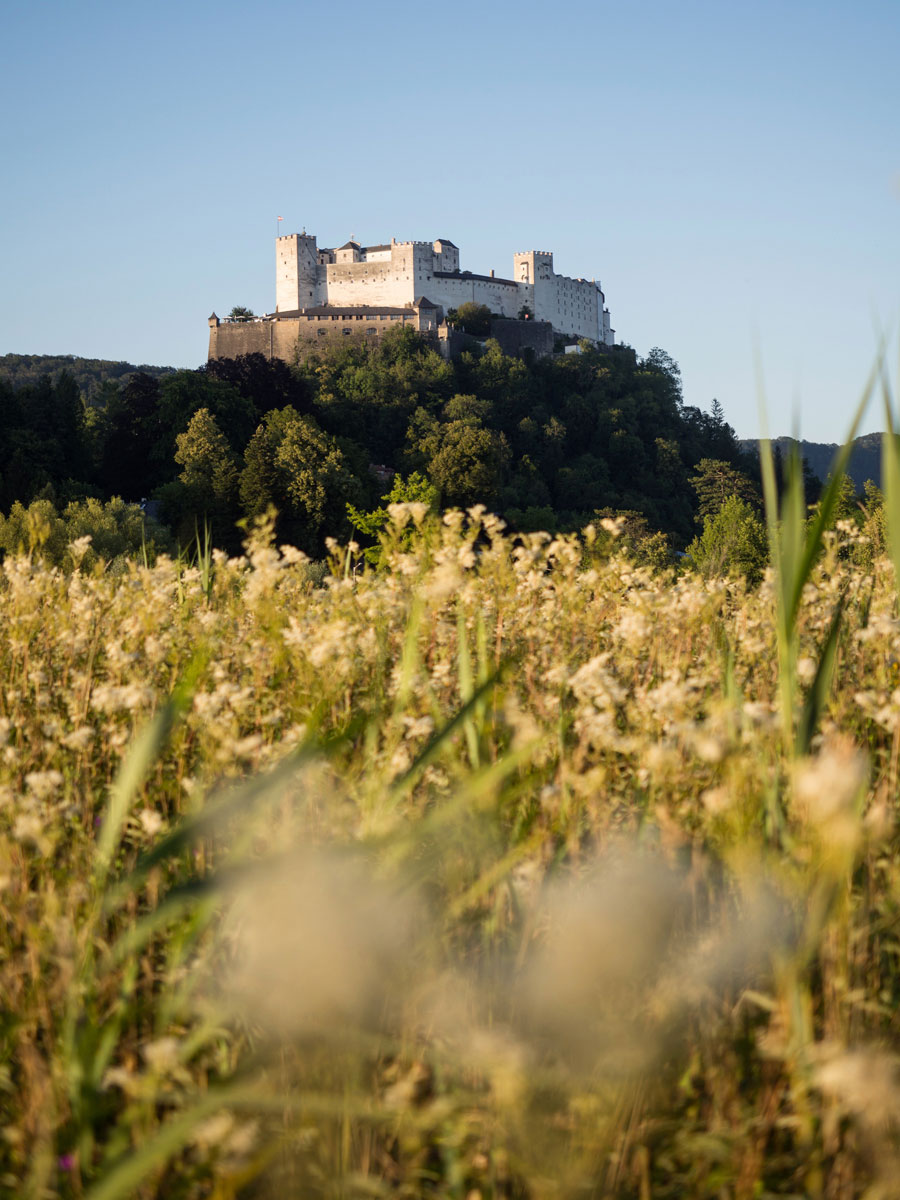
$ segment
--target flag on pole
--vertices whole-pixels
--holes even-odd
[[[278,216],[277,219],[278,221],[282,221],[283,219],[283,217],[282,216]]]

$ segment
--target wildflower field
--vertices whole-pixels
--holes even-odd
[[[898,1031],[900,875],[897,858],[900,751],[900,625],[891,559],[863,554],[854,528],[827,529],[829,494],[812,529],[793,489],[770,520],[771,564],[761,584],[636,566],[617,550],[615,521],[570,536],[510,535],[482,508],[432,517],[418,504],[395,506],[376,570],[353,547],[334,546],[325,578],[295,550],[276,548],[263,521],[241,557],[129,564],[121,573],[45,567],[38,554],[6,557],[0,585],[0,913],[0,1195],[35,1197],[460,1197],[886,1196],[900,1194]],[[887,461],[888,534],[897,470]]]

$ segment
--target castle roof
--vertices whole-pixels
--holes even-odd
[[[437,238],[435,240],[445,246],[446,246],[458,249],[458,248],[450,239],[444,238]]]
[[[361,248],[367,252],[370,251],[376,252],[377,251],[384,251],[392,249],[391,244],[387,244],[371,245]]]
[[[411,316],[413,310],[408,306],[403,307],[369,306],[364,305],[352,306],[344,306],[320,305],[290,310],[279,310],[275,315],[276,319],[295,319],[300,316],[343,317],[354,317],[365,314],[376,316],[400,315]]]
[[[435,310],[439,307],[424,296],[419,296],[413,303],[414,308]]]
[[[360,249],[360,245],[357,242],[351,240],[342,245],[336,249],[342,250],[349,249]]]
[[[433,271],[433,277],[437,279],[453,279],[482,281],[496,284],[517,286],[515,281],[497,276],[493,276],[474,273],[467,271],[462,272],[458,271]]]

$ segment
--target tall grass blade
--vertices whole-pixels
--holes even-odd
[[[459,681],[459,694],[463,702],[470,700],[474,691],[474,680],[466,626],[465,611],[461,602],[458,607],[457,620],[457,657]],[[465,719],[464,726],[470,762],[473,768],[480,766],[478,735],[475,721],[471,715]]]
[[[102,888],[119,845],[129,813],[140,788],[166,743],[177,720],[190,704],[196,682],[208,659],[207,651],[198,651],[171,697],[157,712],[137,737],[121,765],[111,788],[107,809],[97,841],[95,879],[98,889]]]
[[[831,472],[812,520],[806,520],[802,469],[798,445],[794,445],[785,467],[784,493],[780,505],[771,442],[767,437],[760,440],[760,457],[771,561],[775,576],[776,600],[776,630],[779,664],[779,690],[785,741],[796,750],[800,728],[806,720],[802,737],[811,736],[807,725],[814,713],[797,714],[797,682],[796,677],[797,623],[805,587],[824,546],[824,535],[831,525],[853,444],[876,382],[883,372],[883,343],[859,400],[846,440],[834,457]],[[828,653],[830,634],[823,646],[823,654]],[[817,667],[817,679],[823,664],[821,660]]]
[[[464,727],[465,723],[485,696],[493,689],[516,659],[510,656],[472,694],[470,698],[441,729],[434,734],[411,765],[398,779],[393,782],[391,790],[395,792],[403,792],[412,787],[419,776],[441,751],[445,744],[460,727]]]
[[[900,439],[895,422],[894,405],[888,380],[883,371],[881,381],[885,420],[885,429],[882,439],[882,485],[884,497],[884,513],[886,538],[889,552],[894,569],[896,585],[900,592]]]
[[[845,597],[842,595],[837,602],[829,629],[819,654],[816,670],[799,719],[796,740],[796,750],[799,755],[805,755],[809,753],[810,746],[826,704],[830,691],[836,653],[843,615]]]
[[[140,1194],[139,1188],[151,1174],[172,1159],[190,1140],[192,1135],[203,1120],[225,1109],[238,1108],[257,1110],[287,1108],[290,1102],[287,1098],[264,1094],[259,1087],[242,1083],[209,1093],[180,1115],[167,1121],[155,1134],[126,1154],[108,1169],[103,1178],[87,1191],[85,1200],[132,1200]]]
[[[313,734],[270,771],[252,777],[230,788],[218,799],[207,799],[200,811],[181,820],[176,827],[140,857],[130,873],[106,898],[106,908],[111,909],[124,901],[146,878],[153,869],[178,857],[198,841],[219,831],[232,816],[250,808],[262,800],[273,802],[281,799],[283,786],[295,777],[302,766],[321,755],[326,757],[339,747],[353,742],[366,723],[364,716],[358,716],[341,733],[328,738],[319,738]]]

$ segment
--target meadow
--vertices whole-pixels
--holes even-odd
[[[293,548],[274,546],[272,519],[259,521],[243,554],[76,568],[89,546],[73,544],[71,571],[45,565],[36,549],[2,562],[0,750],[0,1194],[30,1197],[452,1197],[457,1198],[881,1196],[900,1194],[898,1031],[900,875],[897,858],[900,751],[900,630],[894,562],[848,521],[831,527],[832,485],[810,523],[797,475],[779,505],[768,460],[770,566],[761,584],[636,565],[619,549],[615,519],[567,536],[511,535],[482,507],[432,516],[422,504],[394,505],[377,570],[354,545],[333,545],[325,576]],[[898,546],[899,467],[885,439],[886,547]]]

